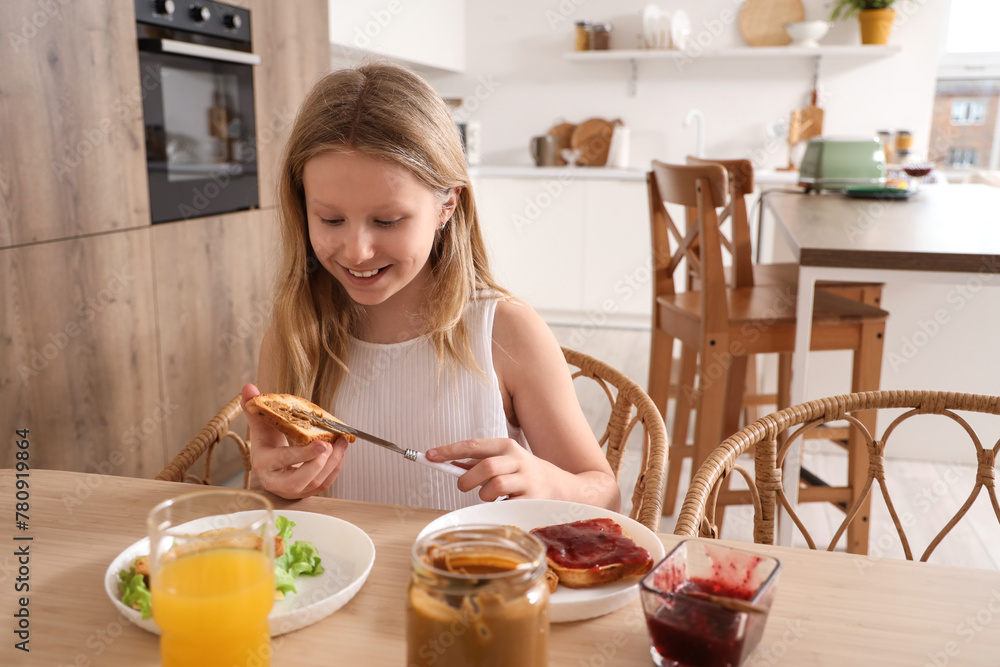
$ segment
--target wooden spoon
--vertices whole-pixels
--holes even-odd
[[[699,591],[690,591],[683,594],[691,598],[706,601],[737,612],[758,613],[766,613],[767,609],[748,601],[736,598],[721,596]]]

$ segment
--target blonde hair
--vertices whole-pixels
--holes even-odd
[[[476,369],[462,317],[463,311],[479,290],[505,296],[509,295],[492,278],[464,156],[454,122],[442,98],[420,76],[401,66],[379,62],[329,73],[314,86],[300,108],[285,149],[278,179],[281,238],[281,257],[272,316],[273,346],[270,367],[276,382],[275,390],[304,396],[321,405],[329,405],[346,368],[350,334],[357,332],[362,313],[337,280],[322,268],[313,251],[308,234],[302,174],[307,161],[325,152],[353,150],[403,166],[444,199],[451,188],[461,188],[451,221],[438,233],[430,255],[432,281],[422,318],[441,362],[447,358]]]

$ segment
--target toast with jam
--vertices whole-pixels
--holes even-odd
[[[648,551],[635,543],[616,521],[609,518],[597,518],[536,528],[529,532],[542,541],[546,548],[546,557],[550,568],[558,577],[560,584],[570,588],[585,588],[604,584],[630,577],[644,575],[653,567],[653,560]]]

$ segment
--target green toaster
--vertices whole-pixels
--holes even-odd
[[[809,190],[843,190],[850,185],[883,185],[886,181],[886,162],[882,142],[876,137],[869,139],[838,139],[818,137],[809,140],[801,164],[799,176],[799,185]]]

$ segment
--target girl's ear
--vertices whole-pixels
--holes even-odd
[[[451,218],[457,206],[459,196],[462,190],[461,185],[450,189],[447,198],[442,207],[440,218],[440,224],[443,228]]]

